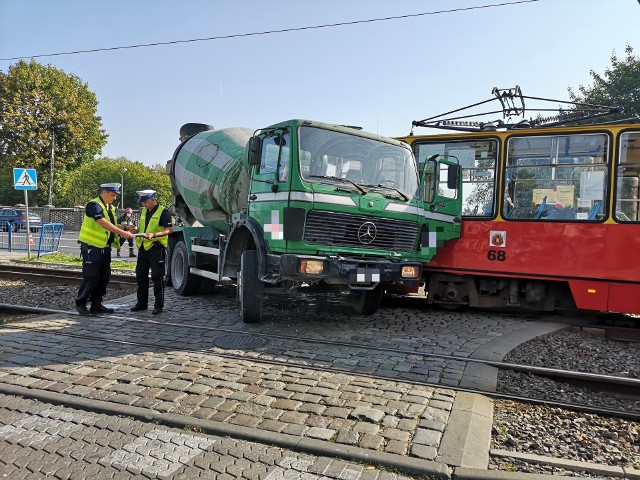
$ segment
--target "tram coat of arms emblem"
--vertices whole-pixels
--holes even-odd
[[[506,231],[490,231],[490,236],[489,245],[492,247],[506,247]]]

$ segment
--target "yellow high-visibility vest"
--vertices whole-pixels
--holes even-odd
[[[140,233],[156,233],[161,232],[165,229],[159,223],[161,215],[164,209],[162,206],[159,206],[149,221],[148,226],[146,223],[146,215],[148,211],[146,208],[143,208],[140,217]],[[143,245],[145,250],[149,250],[153,245],[154,243],[158,243],[162,245],[166,248],[168,245],[168,236],[162,236],[164,237],[155,238],[150,240],[140,237],[136,238],[136,244],[139,250]]]
[[[100,226],[96,220],[86,215],[85,214],[78,238],[79,241],[98,248],[103,248],[107,246],[108,239],[112,232],[109,231]],[[111,204],[107,207],[100,197],[97,197],[87,203],[95,202],[99,204],[103,211],[104,218],[110,221],[112,217],[115,219],[115,209]],[[120,243],[120,237],[114,234],[114,239],[111,245],[118,249]],[[112,215],[109,215],[110,211]]]

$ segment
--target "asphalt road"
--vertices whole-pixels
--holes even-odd
[[[74,231],[64,231],[59,246],[59,252],[62,253],[72,255],[80,255],[80,250],[77,240],[78,236],[78,232]],[[130,261],[135,262],[137,258],[128,258],[128,243],[124,247],[121,251],[122,257],[117,259],[124,261]],[[117,258],[115,249],[112,250],[112,258]]]

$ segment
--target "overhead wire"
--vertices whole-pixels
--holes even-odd
[[[514,1],[498,3],[436,11],[368,19],[300,27],[234,34],[192,39],[179,40],[109,47],[62,52],[32,55],[27,55],[5,58],[0,58],[0,61],[10,61],[31,58],[38,58],[82,54],[151,47],[219,40],[293,32],[317,29],[330,28],[353,25],[395,20],[450,13],[457,13],[467,11],[508,6],[527,3],[535,3],[543,0],[516,0]]]

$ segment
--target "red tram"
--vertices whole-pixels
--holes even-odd
[[[456,158],[462,167],[463,187],[461,192],[463,203],[461,238],[446,243],[424,269],[429,302],[450,306],[494,307],[515,306],[539,310],[572,309],[640,314],[640,124],[594,124],[586,126],[545,126],[534,128],[495,129],[493,125],[482,124],[482,131],[406,137],[401,139],[411,144],[420,164],[436,154]]]

